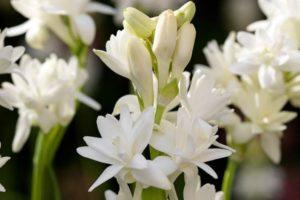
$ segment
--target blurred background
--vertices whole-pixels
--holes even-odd
[[[82,136],[100,136],[96,127],[96,116],[111,113],[116,101],[122,96],[129,93],[129,81],[111,72],[90,50],[88,65],[90,79],[84,90],[102,104],[103,109],[98,113],[82,105],[69,128],[57,153],[55,167],[64,200],[98,200],[104,199],[104,191],[108,188],[119,191],[116,183],[113,179],[91,193],[87,192],[88,188],[99,175],[105,167],[99,163],[80,157],[76,152],[76,148],[84,145]],[[300,196],[300,137],[298,132],[300,128],[300,117],[290,124],[284,136],[282,145],[283,159],[280,166],[274,166],[264,157],[256,143],[251,144],[252,150],[248,152],[247,160],[240,169],[235,182],[234,199],[243,200],[298,200]],[[195,64],[207,64],[202,51],[209,40],[216,39],[221,45],[230,31],[244,30],[248,24],[264,17],[259,10],[256,0],[196,0],[197,13],[193,21],[197,30],[197,37],[193,57],[188,69],[192,70]],[[30,189],[32,158],[36,135],[36,129],[21,153],[15,155],[11,151],[11,145],[14,134],[17,113],[0,108],[0,140],[2,144],[1,155],[13,158],[0,170],[0,181],[6,188],[8,192],[0,194],[0,199],[9,200],[24,200],[29,199]],[[170,6],[176,8],[183,4],[185,0],[121,0],[107,1],[103,0],[102,2],[119,8],[120,12],[125,7],[132,4],[151,15],[155,14]],[[111,34],[115,34],[120,27],[121,13],[117,16],[109,16],[96,14],[94,17],[97,24],[97,36],[92,48],[103,49]],[[12,9],[9,0],[0,0],[0,29],[13,26],[24,22],[24,18]],[[64,58],[68,58],[70,56],[67,48],[53,36],[44,51],[36,51],[27,46],[27,52],[29,54],[42,60],[53,52]],[[217,172],[220,178],[219,180],[214,180],[201,171],[202,183],[212,183],[220,190],[222,178],[226,165],[226,159],[212,162],[212,166]],[[16,38],[6,38],[6,44],[26,46],[24,42],[24,35]],[[1,81],[9,80],[9,76],[1,76]],[[290,106],[286,109],[294,110]],[[222,139],[224,135],[221,130]]]

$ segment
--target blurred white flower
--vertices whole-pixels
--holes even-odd
[[[184,171],[195,166],[197,166],[216,179],[218,177],[214,170],[206,164],[206,162],[230,156],[233,152],[222,147],[227,148],[223,144],[221,148],[209,148],[213,145],[219,146],[216,141],[218,137],[216,134],[218,129],[216,126],[212,126],[203,120],[199,117],[194,118],[187,112],[185,108],[180,108],[177,114],[177,125],[173,124],[167,121],[162,121],[162,122],[158,130],[152,137],[151,141],[151,145],[156,149],[167,154],[172,157],[177,164],[180,171]]]
[[[19,47],[5,46],[4,42],[6,34],[6,30],[5,30],[1,32],[0,33],[0,74],[13,73],[20,74],[18,70],[18,66],[17,66],[16,62],[23,54],[25,50],[24,47]],[[9,102],[5,94],[1,92],[0,93],[0,105],[9,109],[12,109],[12,107]]]
[[[282,133],[286,128],[285,124],[295,118],[298,115],[294,112],[282,111],[288,100],[287,96],[275,96],[271,93],[265,90],[260,89],[258,90],[250,86],[245,86],[244,89],[239,91],[239,96],[234,100],[235,104],[242,112],[247,120],[248,121],[242,122],[236,123],[236,124],[232,131],[233,138],[235,142],[240,143],[245,143],[252,139],[256,136],[260,136],[258,138],[264,151],[271,160],[276,163],[280,162],[281,156],[281,152],[280,148]]]
[[[220,87],[225,89],[232,94],[236,92],[239,89],[238,78],[231,72],[230,67],[231,65],[236,62],[236,53],[240,50],[240,46],[235,42],[236,38],[236,35],[233,31],[227,38],[222,48],[220,48],[216,41],[210,42],[204,49],[204,53],[208,62],[210,68],[201,65],[197,65],[196,68],[200,68],[201,70],[205,72],[207,71],[208,75],[213,76],[213,78],[216,82],[216,87]]]
[[[0,156],[0,168],[1,168],[5,165],[8,160],[10,160],[10,157],[4,157]],[[4,187],[0,184],[0,192],[5,192],[6,191]],[[0,144],[0,149],[1,147],[1,142]]]
[[[271,33],[264,30],[259,30],[254,34],[243,32],[239,32],[237,37],[238,41],[243,47],[240,52],[236,56],[238,61],[231,66],[232,71],[238,74],[242,75],[257,74],[259,82],[262,88],[274,89],[279,90],[284,90],[284,81],[282,72],[300,72],[300,51],[298,51],[296,46],[289,40],[281,35]]]
[[[153,108],[148,108],[140,115],[138,119],[134,121],[127,107],[125,105],[122,109],[119,120],[110,115],[103,117],[100,116],[97,120],[98,128],[102,138],[86,137],[84,139],[88,146],[78,148],[77,150],[80,155],[93,160],[104,163],[111,164],[111,166],[107,167],[101,175],[90,188],[89,191],[91,191],[113,177],[120,178],[128,183],[132,183],[136,181],[146,186],[152,186],[167,190],[171,189],[171,185],[166,175],[173,173],[170,171],[166,174],[162,167],[172,162],[164,157],[158,157],[159,162],[146,160],[142,154],[144,150],[148,145],[153,132],[154,120],[154,112]]]
[[[186,108],[194,119],[197,118],[201,118],[201,119],[211,123],[218,123],[222,117],[231,111],[226,107],[230,102],[230,95],[224,91],[220,89],[215,88],[215,80],[210,76],[205,74],[201,69],[197,69],[194,73],[193,77],[191,81],[190,87],[186,87],[186,81],[180,81],[180,94],[181,102],[182,106]]]
[[[215,186],[210,184],[206,184],[202,186],[201,185],[201,181],[200,177],[195,169],[191,169],[186,172],[185,179],[184,198],[184,200],[223,200],[224,198],[223,192],[216,192]]]
[[[152,63],[151,56],[144,44],[142,40],[130,34],[124,30],[118,32],[116,36],[112,35],[110,39],[106,45],[106,51],[96,50],[94,51],[107,66],[116,73],[131,80],[136,88],[138,94],[141,98],[143,102],[144,107],[147,107],[153,104],[154,97],[153,90],[153,82]]]
[[[13,143],[13,152],[19,152],[29,137],[31,126],[38,125],[45,134],[54,126],[58,124],[67,125],[75,114],[76,106],[75,104],[77,99],[90,106],[95,109],[100,109],[100,105],[83,94],[79,91],[87,79],[87,72],[83,69],[79,68],[77,60],[74,58],[70,59],[69,63],[61,59],[59,59],[54,55],[51,56],[43,63],[26,55],[22,57],[22,58],[18,69],[24,78],[21,77],[15,74],[12,74],[12,79],[13,83],[5,82],[2,86],[1,93],[5,94],[11,105],[19,110],[19,118],[17,124],[15,137]]]
[[[284,172],[279,168],[272,166],[258,166],[246,164],[242,167],[240,171],[237,175],[237,178],[235,187],[235,191],[237,194],[239,199],[251,200],[256,199],[276,199],[280,195],[283,188],[283,184]]]
[[[48,36],[47,31],[48,27],[52,31],[69,46],[73,46],[77,38],[81,39],[84,43],[88,45],[92,43],[94,39],[96,31],[96,26],[94,20],[87,14],[90,13],[97,12],[111,15],[115,13],[114,9],[106,5],[88,0],[42,0],[11,0],[12,6],[25,17],[29,20],[18,26],[10,28],[8,32],[8,36],[14,36],[26,33],[26,39],[29,44],[36,48],[42,48]],[[66,19],[63,17],[69,17],[69,21]],[[71,27],[72,32],[69,31]]]
[[[252,31],[260,29],[268,29],[274,32],[279,32],[284,35],[290,38],[294,41],[299,48],[300,44],[300,31],[299,27],[300,23],[300,15],[299,11],[300,7],[300,2],[297,0],[259,0],[259,5],[263,13],[267,16],[267,20],[258,21],[253,23],[248,26],[248,30]]]
[[[128,7],[135,7],[139,9],[148,14],[158,14],[163,11],[169,9],[175,9],[179,7],[184,4],[188,0],[166,0],[162,1],[154,0],[113,0],[116,6],[117,12],[115,16],[115,21],[117,24],[121,24],[123,20],[123,10]]]

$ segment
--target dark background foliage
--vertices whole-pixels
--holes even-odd
[[[83,200],[104,199],[103,193],[108,188],[118,191],[116,182],[111,180],[91,193],[87,192],[88,188],[100,174],[105,166],[99,163],[80,157],[76,152],[76,147],[84,145],[82,136],[100,136],[96,127],[96,116],[111,113],[116,101],[122,96],[129,93],[129,82],[111,71],[89,50],[89,64],[90,80],[86,87],[86,92],[102,104],[103,109],[98,113],[84,106],[81,106],[70,126],[57,153],[55,161],[55,167],[64,200]],[[209,40],[216,39],[221,45],[231,30],[243,30],[247,24],[263,17],[254,0],[197,0],[197,13],[193,21],[197,30],[197,37],[193,57],[188,69],[192,71],[194,64],[207,64],[202,51]],[[0,140],[2,144],[1,155],[8,155],[12,158],[0,171],[0,182],[5,185],[7,192],[0,194],[0,199],[9,200],[22,200],[29,199],[30,193],[32,158],[37,130],[35,130],[22,152],[18,154],[11,153],[11,143],[14,135],[17,113],[0,108]],[[280,169],[283,174],[281,189],[276,195],[260,199],[298,200],[300,196],[300,156],[299,118],[290,124],[283,139],[283,158]],[[97,37],[92,47],[99,49],[104,49],[106,41],[120,28],[113,24],[113,17],[98,14],[94,16],[97,24]],[[12,9],[8,0],[0,0],[0,29],[13,26],[22,23],[25,19]],[[26,52],[42,59],[51,52],[55,52],[61,57],[69,58],[68,49],[53,37],[44,51],[40,53],[28,47]],[[215,183],[219,191],[226,164],[226,158],[211,163],[214,168],[218,172],[220,179],[214,180],[201,171],[202,183]],[[5,44],[16,45],[25,45],[23,36],[13,38],[8,38]],[[1,81],[10,80],[9,76],[1,76]],[[111,5],[110,1],[101,1]],[[243,199],[239,195],[234,199]],[[275,172],[274,176],[281,176]],[[221,133],[221,139],[225,135]],[[254,158],[259,155],[253,154]]]

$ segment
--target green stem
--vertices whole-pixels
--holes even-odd
[[[36,145],[33,162],[34,167],[33,171],[32,182],[32,195],[31,199],[36,200],[49,199],[60,200],[60,194],[54,171],[52,165],[54,157],[65,132],[65,128],[60,126],[56,126],[47,134],[40,132],[37,139]],[[50,189],[50,196],[46,191]],[[50,181],[46,178],[49,177]]]
[[[234,158],[230,158],[228,163],[227,166],[223,179],[222,188],[223,193],[224,191],[224,200],[231,200],[232,189],[235,175],[238,167],[239,166],[239,162],[238,161],[233,159]]]

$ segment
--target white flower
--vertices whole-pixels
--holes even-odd
[[[113,177],[116,177],[126,181],[128,184],[136,181],[146,186],[151,186],[169,190],[171,185],[163,170],[159,168],[157,162],[146,160],[142,154],[144,150],[148,145],[152,135],[154,123],[154,112],[153,108],[149,108],[144,111],[136,121],[133,120],[127,107],[123,107],[120,116],[120,120],[117,120],[114,116],[108,115],[105,117],[99,117],[97,120],[98,128],[102,138],[86,137],[84,139],[88,146],[78,148],[77,150],[79,154],[83,156],[99,162],[110,164],[91,187],[88,191],[91,191]],[[166,160],[163,158],[158,157],[157,159]],[[164,162],[168,165],[168,161]]]
[[[9,100],[11,105],[19,110],[19,118],[17,123],[16,132],[13,144],[13,151],[17,152],[21,150],[22,147],[29,137],[31,126],[35,125],[39,126],[46,134],[53,126],[59,124],[66,126],[70,121],[75,113],[75,103],[76,98],[97,110],[101,107],[95,102],[79,92],[80,89],[87,79],[87,74],[85,70],[79,68],[77,60],[73,57],[68,63],[61,59],[58,59],[54,54],[43,63],[41,63],[37,60],[26,55],[21,59],[20,66],[18,69],[24,78],[14,74],[12,74],[13,83],[7,82],[3,83],[1,93],[4,93]]]
[[[0,74],[13,73],[20,74],[18,71],[16,61],[21,57],[25,50],[24,47],[18,47],[6,46],[4,45],[4,41],[6,34],[6,30],[0,32]],[[9,100],[4,93],[0,92],[0,105],[5,107],[9,109],[12,109],[12,107],[9,102]]]
[[[4,157],[0,156],[0,168],[1,168],[5,165],[8,160],[10,160],[10,157]],[[0,192],[5,192],[5,188],[0,184]],[[1,144],[0,142],[0,146],[1,148]]]
[[[116,23],[121,24],[121,23],[123,19],[123,10],[128,7],[137,7],[143,11],[148,14],[158,14],[163,11],[167,9],[175,9],[182,5],[187,1],[185,0],[166,0],[162,1],[152,0],[113,0],[115,4],[117,9],[117,14],[116,12],[115,19]]]
[[[240,49],[239,45],[235,41],[236,35],[233,31],[227,38],[222,48],[220,48],[216,41],[210,42],[204,49],[204,53],[209,64],[210,68],[201,66],[202,65],[197,65],[196,67],[204,71],[206,70],[210,76],[213,76],[213,79],[216,80],[216,85],[227,90],[227,91],[231,93],[235,93],[239,88],[238,81],[237,77],[231,72],[230,67],[236,60],[236,54]]]
[[[114,14],[116,10],[106,5],[88,0],[38,0],[11,0],[12,6],[29,20],[25,22],[25,23],[10,29],[7,35],[14,36],[26,33],[26,38],[33,47],[39,48],[43,47],[44,43],[46,40],[47,34],[45,34],[45,28],[48,28],[56,34],[66,43],[71,46],[75,44],[69,30],[68,24],[66,24],[62,17],[66,16],[69,17],[72,30],[76,37],[80,38],[84,43],[88,45],[92,43],[95,37],[96,27],[94,20],[87,14],[89,13],[98,12],[106,14]]]
[[[180,94],[181,102],[182,106],[186,108],[190,113],[193,118],[200,118],[203,120],[214,123],[218,122],[224,115],[228,113],[229,109],[225,106],[229,105],[230,95],[222,90],[215,88],[215,82],[211,76],[209,76],[202,72],[202,70],[198,69],[194,73],[189,89],[186,85],[186,81],[180,81]]]
[[[278,163],[281,157],[280,146],[280,140],[282,136],[282,132],[287,128],[285,124],[295,118],[297,114],[293,112],[283,111],[281,110],[286,104],[289,99],[285,96],[281,96],[277,97],[265,90],[258,90],[250,86],[245,86],[244,90],[241,90],[238,97],[234,100],[234,104],[241,110],[245,117],[246,117],[247,121],[237,123],[232,131],[233,139],[238,143],[245,143],[259,135],[258,139],[259,139],[262,147],[265,152],[272,161]]]
[[[282,72],[300,72],[300,53],[295,45],[289,40],[281,35],[277,34],[273,34],[264,30],[259,30],[254,34],[243,32],[239,32],[237,37],[238,41],[243,47],[241,51],[236,55],[237,59],[237,62],[231,66],[232,71],[238,74],[242,75],[253,74],[257,73],[258,78],[260,85],[264,88],[276,88],[283,89],[283,76]]]
[[[201,185],[201,180],[199,175],[198,174],[196,169],[191,169],[186,171],[185,176],[184,198],[184,200],[223,200],[224,198],[223,192],[216,192],[215,186],[210,184],[206,184],[202,186]]]
[[[298,12],[300,8],[300,4],[298,0],[259,0],[259,5],[263,13],[267,16],[267,20],[258,21],[253,23],[248,26],[248,30],[252,30],[250,31],[261,29],[261,28],[270,30],[275,32],[279,32],[284,35],[285,35],[294,41],[299,48],[300,44],[300,31],[299,27],[300,21],[300,13]]]
[[[209,148],[213,145],[220,146],[216,141],[218,137],[216,133],[218,129],[214,125],[214,127],[209,124],[201,119],[200,117],[192,118],[186,110],[185,108],[180,108],[177,114],[177,124],[175,125],[167,121],[162,121],[158,131],[152,136],[151,145],[156,149],[160,151],[165,153],[170,156],[174,159],[178,166],[179,170],[183,171],[187,168],[190,168],[194,166],[197,166],[215,178],[217,178],[217,175],[213,169],[205,163],[213,160],[230,156],[233,152],[223,148],[229,148],[221,144],[221,147],[221,148]]]
[[[130,34],[124,30],[118,31],[116,36],[112,35],[110,39],[106,45],[106,51],[95,50],[95,52],[106,65],[112,70],[116,73],[131,80],[136,88],[138,93],[142,99],[145,107],[152,105],[154,96],[153,91],[153,81],[152,64],[152,60],[150,54],[147,49],[144,45],[142,40]]]

